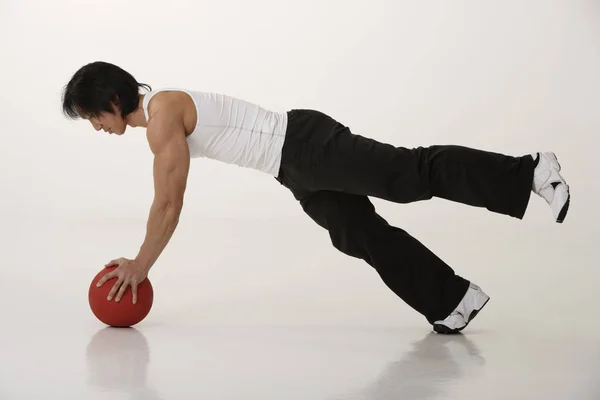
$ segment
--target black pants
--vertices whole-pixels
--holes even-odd
[[[368,196],[400,203],[408,203],[437,197],[477,207],[484,207],[491,211],[522,219],[528,204],[532,187],[534,160],[530,155],[515,157],[458,146],[434,146],[411,149],[397,147],[354,134],[345,126],[323,113],[312,110],[293,110],[288,113],[288,126],[278,181],[290,190],[306,212],[317,224],[328,230],[333,245],[343,253],[363,260],[374,268],[388,287],[415,310],[425,316],[430,323],[448,316],[460,302],[470,282],[456,274],[451,267],[405,231],[391,225],[377,213]]]

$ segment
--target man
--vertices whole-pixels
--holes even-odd
[[[515,157],[458,146],[434,146],[411,149],[397,147],[354,134],[345,126],[323,113],[313,110],[294,110],[284,113],[273,112],[251,103],[224,95],[177,89],[153,91],[148,85],[138,83],[131,74],[110,63],[96,62],[80,67],[63,90],[63,111],[68,117],[87,119],[95,129],[118,135],[124,134],[127,127],[145,127],[149,146],[154,155],[154,198],[148,218],[146,237],[135,259],[118,258],[105,265],[118,267],[100,279],[99,285],[116,278],[107,300],[119,301],[127,288],[131,286],[134,303],[137,299],[137,284],[144,279],[169,241],[177,225],[183,203],[191,157],[205,157],[258,170],[275,177],[280,184],[289,189],[308,216],[329,232],[332,243],[338,250],[350,256],[362,259],[374,268],[387,286],[410,306],[423,315],[438,333],[456,333],[464,329],[490,299],[478,286],[459,276],[445,263],[422,244],[400,228],[389,225],[375,210],[368,196],[404,203],[430,199],[435,196],[520,219],[524,216],[532,191],[546,200],[556,222],[563,222],[570,202],[569,187],[559,172],[561,168],[554,153],[536,153]],[[146,88],[149,93],[141,94],[139,88]]]

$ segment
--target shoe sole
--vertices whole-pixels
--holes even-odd
[[[564,219],[565,220],[567,213],[569,209],[570,204],[570,200],[571,196],[569,192],[566,203],[563,206],[557,218],[556,222],[559,223],[563,223]]]
[[[452,329],[442,324],[434,324],[433,327],[434,332],[441,334],[458,334],[469,325],[469,324],[478,314],[485,306],[489,302],[490,298],[489,296],[488,298],[479,309],[473,310],[469,316],[467,323],[461,328]]]
[[[563,223],[565,219],[569,209],[571,196],[570,195],[570,190],[566,202],[563,206],[556,220],[557,223]],[[560,162],[559,163],[558,158],[554,152],[550,152],[551,157],[550,157],[556,164],[557,170],[560,172],[562,169]]]

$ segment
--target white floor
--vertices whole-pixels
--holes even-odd
[[[118,256],[133,256],[145,229],[144,221],[102,220],[15,221],[0,277],[0,296],[3,304],[0,337],[0,400],[43,399],[332,399],[600,399],[600,351],[597,286],[600,275],[594,257],[595,228],[581,232],[583,217],[575,208],[570,223],[560,226],[547,221],[546,209],[537,201],[524,222],[440,202],[402,207],[379,204],[389,220],[402,225],[454,266],[457,272],[480,283],[493,299],[463,335],[449,337],[433,334],[425,321],[391,293],[367,265],[336,252],[325,233],[307,219],[260,221],[183,219],[171,245],[150,274],[156,293],[154,308],[147,319],[133,329],[106,328],[94,318],[87,305],[87,285],[103,263]],[[412,210],[446,213],[450,208],[475,217],[463,222],[459,239],[451,212],[442,226],[418,221]]]
[[[2,348],[2,399],[121,399],[125,398],[146,399],[383,399],[599,399],[600,385],[597,380],[600,367],[600,346],[596,338],[563,332],[531,333],[523,330],[494,331],[478,328],[457,337],[441,336],[412,327],[392,327],[388,328],[305,326],[270,327],[182,325],[153,323],[127,330],[100,327],[70,328],[63,323],[35,334],[36,329],[10,329]]]

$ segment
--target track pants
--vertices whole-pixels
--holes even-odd
[[[368,196],[399,203],[409,203],[438,197],[521,219],[529,202],[533,182],[534,160],[530,155],[515,157],[460,146],[444,145],[410,149],[379,142],[353,133],[346,127],[329,116],[314,110],[293,110],[288,112],[288,124],[279,174],[276,178],[281,184],[290,190],[305,212],[319,225],[328,231],[334,247],[346,254],[363,260],[375,269],[386,285],[407,304],[425,317],[430,323],[447,317],[456,307],[468,289],[469,281],[456,274],[453,269],[416,239],[400,228],[391,225],[377,213]]]

